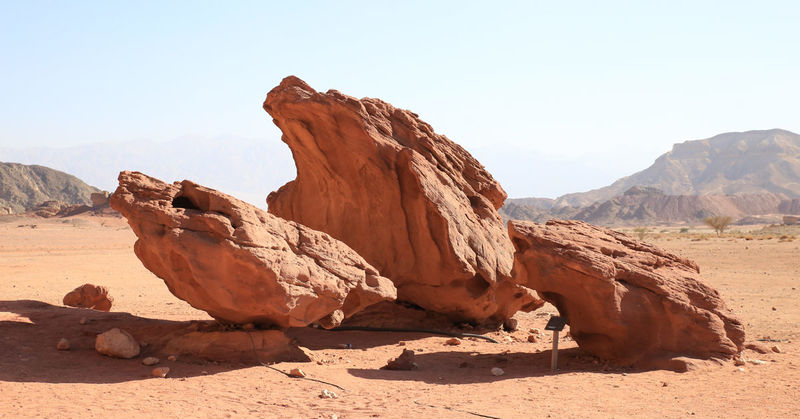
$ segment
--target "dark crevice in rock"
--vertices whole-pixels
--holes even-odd
[[[201,209],[191,201],[188,197],[179,195],[172,199],[172,206],[175,208],[179,208],[199,210]]]

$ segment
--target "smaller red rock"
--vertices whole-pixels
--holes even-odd
[[[447,339],[444,344],[450,346],[454,346],[461,345],[461,341],[457,338],[453,337],[454,338]]]
[[[518,320],[513,318],[508,318],[510,319],[506,319],[503,323],[503,328],[505,331],[512,332],[517,330],[518,328]]]
[[[109,311],[113,302],[113,298],[109,295],[107,287],[90,284],[85,284],[64,295],[63,304],[67,306],[83,308],[88,308],[103,311]]]
[[[65,338],[61,338],[57,344],[56,349],[62,351],[68,350],[70,349],[70,345],[69,341]]]
[[[416,368],[419,366],[414,362],[415,358],[415,354],[413,350],[405,349],[400,356],[394,359],[389,361],[386,366],[382,367],[382,369],[391,370],[411,370]]]
[[[750,342],[745,345],[745,348],[756,352],[760,354],[766,354],[770,352],[770,349],[765,345],[760,343],[754,342]]]
[[[154,357],[147,357],[142,360],[142,364],[148,366],[150,366],[158,364],[160,361],[158,358]]]
[[[166,377],[170,370],[168,367],[157,367],[159,368],[154,368],[151,372],[152,376],[158,378],[166,378]]]
[[[298,378],[302,378],[306,377],[306,374],[301,369],[297,368],[293,368],[289,373],[290,378],[291,377]]]

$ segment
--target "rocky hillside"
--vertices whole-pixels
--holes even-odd
[[[699,222],[706,217],[714,215],[727,215],[739,220],[747,217],[783,214],[800,214],[800,199],[789,199],[786,195],[769,193],[726,195],[717,194],[703,195],[667,195],[654,187],[633,187],[621,195],[600,203],[595,203],[585,207],[554,207],[549,210],[512,202],[502,208],[501,212],[505,219],[518,219],[544,222],[550,219],[571,219],[584,221],[594,224],[610,226],[654,224],[664,223]]]
[[[91,205],[90,195],[100,190],[88,185],[76,177],[69,174],[42,166],[0,162],[0,214],[17,213],[32,209],[46,201],[58,201],[68,204],[82,204]]]
[[[728,215],[736,220],[749,216],[775,214],[779,212],[779,206],[784,202],[789,201],[785,195],[768,193],[728,195],[715,194],[705,195],[667,195],[654,188],[645,188],[633,187],[622,195],[601,203],[596,203],[582,209],[574,214],[572,218],[603,225],[626,224],[642,224],[698,222],[707,217],[715,215]]]
[[[726,133],[702,140],[688,141],[674,145],[671,151],[661,156],[647,169],[620,179],[608,186],[586,192],[565,195],[546,205],[561,206],[585,206],[608,200],[621,195],[633,186],[653,186],[668,195],[749,194],[769,193],[784,194],[790,198],[800,198],[800,135],[780,129]]]
[[[265,198],[269,193],[295,177],[295,168],[289,148],[277,138],[250,139],[233,136],[215,137],[187,136],[168,141],[131,141],[119,143],[105,143],[87,144],[68,147],[0,148],[2,159],[28,164],[40,164],[75,175],[89,184],[112,191],[117,187],[117,175],[124,170],[135,170],[169,181],[188,179],[228,193],[265,209],[266,205]]]

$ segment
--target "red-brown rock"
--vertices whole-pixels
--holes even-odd
[[[507,194],[477,160],[461,147],[442,135],[437,134],[414,113],[396,108],[378,99],[366,98],[359,100],[336,91],[318,92],[296,77],[286,78],[267,95],[264,108],[283,132],[282,140],[290,146],[297,166],[297,178],[268,196],[270,213],[328,233],[349,245],[398,286],[398,298],[429,310],[448,314],[453,320],[502,321],[523,307],[528,310],[538,307],[541,302],[532,292],[509,281],[513,264],[513,249],[497,211]]]
[[[63,304],[67,306],[94,309],[104,311],[109,311],[113,303],[113,299],[108,293],[107,287],[90,284],[85,284],[64,295]]]
[[[144,266],[163,279],[173,294],[224,322],[241,324],[250,323],[290,327],[319,322],[328,327],[336,326],[326,317],[348,315],[376,302],[395,298],[396,292],[391,282],[382,276],[349,247],[327,235],[296,223],[283,220],[227,195],[188,181],[169,184],[137,172],[121,172],[119,178],[119,187],[110,199],[111,206],[124,215],[138,238],[134,250]]]
[[[727,307],[716,290],[702,282],[695,263],[618,232],[577,221],[550,220],[545,225],[518,221],[509,221],[509,233],[516,249],[515,262],[515,279],[538,291],[543,298],[557,307],[561,315],[567,317],[571,335],[581,348],[594,355],[622,364],[652,367],[682,368],[673,360],[686,356],[697,358],[729,358],[739,353],[744,346],[744,330],[742,324]]]

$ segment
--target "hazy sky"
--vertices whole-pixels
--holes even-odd
[[[676,142],[709,137],[722,132],[777,128],[800,132],[800,1],[526,1],[522,2],[368,1],[245,2],[157,1],[1,1],[0,8],[0,147],[56,146],[141,139],[166,140],[187,135],[238,136],[277,141],[279,133],[261,107],[265,94],[286,75],[295,74],[318,90],[336,89],[357,97],[379,97],[399,107],[411,109],[444,134],[470,150],[494,172],[512,196],[551,196],[600,186],[645,167]],[[504,164],[503,155],[514,155]]]

